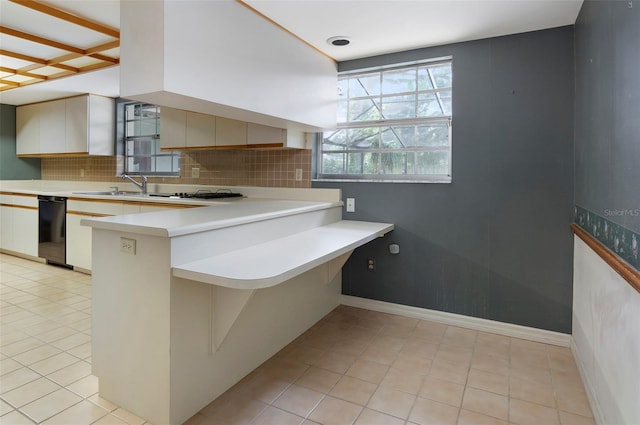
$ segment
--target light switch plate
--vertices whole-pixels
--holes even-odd
[[[301,181],[302,179],[302,169],[298,168],[296,168],[295,171],[295,181]]]
[[[200,168],[197,168],[195,167],[191,169],[191,177],[194,178],[199,178],[200,174]]]

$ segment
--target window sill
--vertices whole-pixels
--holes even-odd
[[[346,182],[361,183],[403,183],[426,184],[434,184],[432,183],[441,184],[450,184],[453,182],[450,178],[446,180],[444,179],[365,179],[367,178],[359,179],[329,178],[318,178],[316,179],[312,179],[312,182],[331,182],[342,183]]]

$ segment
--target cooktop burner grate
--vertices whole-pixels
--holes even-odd
[[[243,195],[239,193],[228,192],[203,192],[187,193],[175,194],[182,198],[210,199],[226,198],[237,197],[242,197]]]

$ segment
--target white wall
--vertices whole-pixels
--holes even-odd
[[[578,237],[574,235],[574,268],[573,335],[572,348],[580,369],[585,386],[588,392],[597,423],[602,424],[640,424],[640,294],[611,268],[590,248]]]

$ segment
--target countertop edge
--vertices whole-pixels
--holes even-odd
[[[173,276],[181,278],[234,289],[247,290],[263,289],[277,285],[329,261],[333,260],[365,244],[394,230],[395,226],[390,223],[380,223],[343,220],[316,228],[297,234],[278,239],[244,249],[172,267]],[[211,272],[216,269],[215,263],[218,257],[223,263],[228,264],[235,256],[239,262],[245,261],[249,254],[257,249],[270,253],[277,252],[277,258],[272,259],[277,262],[281,254],[283,242],[297,246],[300,239],[304,239],[309,243],[325,229],[332,232],[345,230],[359,233],[352,235],[346,241],[336,241],[336,247],[331,249],[325,248],[324,252],[316,253],[311,253],[303,258],[292,261],[282,262],[282,268],[278,272],[251,278],[234,277],[226,272],[215,274]]]
[[[248,200],[253,204],[283,203],[283,207],[268,211],[243,215],[232,218],[204,220],[188,224],[164,227],[151,225],[146,226],[135,223],[128,223],[123,220],[128,220],[127,215],[96,218],[83,218],[80,224],[97,229],[116,231],[152,236],[158,236],[170,238],[225,228],[251,223],[338,207],[342,207],[342,202],[281,201],[275,200]],[[226,203],[213,206],[204,206],[196,210],[203,211],[213,209],[212,211],[228,208],[243,208],[237,203]],[[157,216],[171,212],[187,214],[195,209],[189,209],[185,211],[171,210],[146,213],[149,217],[153,215]],[[285,205],[293,203],[306,204],[292,207]],[[140,216],[139,213],[132,216]]]

